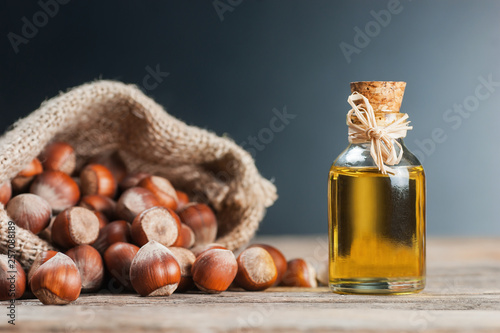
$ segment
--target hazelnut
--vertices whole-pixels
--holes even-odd
[[[99,155],[94,156],[89,160],[89,164],[100,164],[104,166],[111,171],[114,177],[117,184],[121,182],[125,178],[127,174],[127,168],[123,160],[117,151],[112,152],[106,152]]]
[[[41,163],[38,158],[36,158],[31,161],[29,165],[22,170],[16,175],[19,177],[32,177],[42,173],[43,172],[43,168]]]
[[[21,194],[11,199],[7,205],[6,208],[7,213],[19,227],[23,228],[37,234],[47,227],[51,218],[51,207],[46,200],[34,194],[30,194]]]
[[[172,294],[177,287],[181,279],[181,270],[179,264],[171,251],[163,245],[153,240],[142,247],[135,256],[130,267],[130,279],[134,290],[142,296],[167,296]]]
[[[12,190],[11,183],[7,181],[0,185],[0,203],[1,203],[5,206],[10,199],[12,195]]]
[[[0,301],[2,301],[20,298],[23,295],[26,288],[26,278],[25,273],[20,263],[14,259],[10,259],[6,254],[0,254]]]
[[[185,192],[176,190],[176,194],[178,199],[177,211],[179,211],[183,209],[188,203],[189,205],[189,198],[187,194]]]
[[[97,250],[89,245],[81,245],[71,249],[66,252],[66,255],[74,261],[80,273],[82,285],[82,292],[95,292],[101,287],[104,276],[104,267],[102,258]]]
[[[97,240],[93,243],[91,245],[98,250],[101,254],[105,252],[108,247],[115,243],[120,242],[129,243],[132,241],[130,233],[130,225],[127,221],[119,220],[118,221],[114,221],[108,224],[100,230]]]
[[[156,206],[160,206],[160,203],[151,191],[140,187],[132,187],[123,193],[120,197],[117,203],[116,210],[117,216],[122,219],[132,223],[135,217],[145,210]]]
[[[181,274],[181,278],[178,286],[175,292],[184,292],[193,289],[195,286],[193,281],[191,272],[192,266],[196,259],[196,258],[192,252],[185,248],[177,247],[169,247],[170,251],[172,252],[180,267]]]
[[[36,177],[30,188],[30,192],[43,198],[51,205],[52,209],[56,214],[70,207],[74,206],[78,202],[80,195],[80,191],[74,180],[69,176],[63,172],[59,171],[46,171]]]
[[[145,178],[150,176],[150,174],[145,172],[137,172],[128,175],[119,183],[119,187],[121,191],[125,191],[129,189],[130,188],[138,186],[141,180]]]
[[[146,210],[139,214],[134,220],[131,227],[131,234],[134,241],[138,246],[142,246],[151,241],[154,240],[165,246],[169,246],[175,243],[179,235],[179,232],[181,225],[180,221],[175,218],[167,208],[163,207],[153,207]]]
[[[314,267],[304,260],[302,259],[294,259],[289,261],[287,265],[287,270],[284,275],[282,281],[282,285],[292,287],[298,287],[313,288],[317,287],[316,274]]]
[[[279,285],[282,280],[282,278],[285,273],[287,269],[287,261],[283,253],[274,247],[266,244],[254,244],[249,247],[260,247],[266,250],[271,256],[276,266],[278,275],[276,281],[273,285]]]
[[[113,278],[117,280],[123,287],[129,290],[133,290],[130,278],[130,267],[133,260],[135,256],[139,251],[139,247],[128,243],[118,242],[111,245],[105,252],[103,257],[107,269]]]
[[[116,182],[113,175],[109,169],[102,165],[98,164],[90,164],[83,168],[80,174],[80,179],[82,195],[101,195],[106,196],[111,198],[115,196],[116,190]]]
[[[151,191],[156,197],[160,203],[160,205],[174,210],[177,209],[177,196],[175,190],[170,181],[165,178],[157,176],[149,176],[140,181],[139,186],[147,189]]]
[[[63,304],[67,304],[75,300],[79,297],[81,290],[81,279],[80,274],[76,265],[69,257],[62,253],[57,253],[56,255],[44,263],[36,270],[31,279],[30,285],[33,293],[43,304],[50,305],[55,304],[59,305]]]
[[[67,143],[63,142],[54,142],[46,147],[40,156],[44,169],[48,171],[60,171],[69,175],[70,175],[74,172],[76,164],[76,155],[74,150],[72,146]]]
[[[237,284],[245,290],[254,291],[264,290],[270,287],[275,283],[277,276],[277,270],[272,257],[266,250],[260,247],[252,247],[245,250],[237,257],[238,268],[238,272],[235,280]]]
[[[191,250],[196,257],[200,256],[203,253],[209,250],[216,249],[222,249],[226,250],[228,249],[224,246],[220,244],[216,243],[211,243],[207,244],[202,244],[198,245],[191,249]]]
[[[101,195],[89,195],[82,197],[79,206],[95,211],[103,213],[108,219],[112,220],[115,218],[116,204],[111,198]]]
[[[49,251],[45,251],[38,254],[35,259],[28,272],[28,285],[30,284],[31,280],[32,277],[38,268],[43,264],[53,257],[58,253],[57,251],[47,250]]]
[[[26,192],[35,176],[42,173],[43,169],[42,165],[39,160],[36,158],[34,158],[27,167],[20,171],[16,176],[11,182],[13,191],[17,193]]]
[[[216,249],[206,251],[199,256],[198,256],[192,266],[192,274],[195,285],[202,291],[210,293],[219,293],[225,291],[231,284],[235,278],[238,270],[238,265],[234,255],[230,250]]]
[[[193,231],[195,235],[195,245],[210,243],[215,241],[217,234],[217,221],[215,216],[210,207],[204,204],[193,203],[187,205],[179,212],[179,216],[182,222],[188,225]]]
[[[180,224],[179,236],[176,241],[172,246],[178,247],[182,247],[188,249],[189,249],[194,246],[195,240],[195,236],[193,231],[190,227],[183,223]]]
[[[82,207],[72,207],[60,213],[55,220],[51,230],[52,241],[57,245],[64,248],[71,248],[78,245],[93,243],[97,239],[99,232],[99,221],[96,215],[91,211]]]

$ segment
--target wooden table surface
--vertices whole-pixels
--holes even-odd
[[[7,324],[7,302],[1,302],[0,330],[31,332],[88,332],[92,331],[121,332],[161,331],[166,332],[226,332],[298,332],[307,331],[328,332],[333,331],[386,332],[500,332],[500,239],[431,238],[428,242],[428,276],[426,289],[421,294],[400,296],[357,296],[332,294],[327,288],[309,289],[276,288],[263,292],[227,292],[217,295],[193,294],[175,294],[169,297],[155,298],[146,298],[131,294],[121,295],[104,294],[96,295],[83,295],[73,304],[65,306],[44,306],[37,300],[20,300],[16,302],[16,326]],[[257,241],[272,244],[283,250],[288,258],[304,257],[314,263],[321,262],[327,255],[327,241],[325,236],[311,237],[261,237]]]

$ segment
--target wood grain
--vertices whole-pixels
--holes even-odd
[[[42,306],[38,300],[30,299],[17,301],[16,326],[7,324],[7,302],[0,302],[4,314],[0,326],[2,330],[26,332],[89,332],[93,331],[124,332],[158,331],[167,332],[301,332],[305,331],[328,332],[332,331],[387,332],[500,332],[500,238],[461,239],[451,238],[447,239],[431,239],[428,243],[428,276],[426,289],[421,294],[401,296],[357,296],[332,294],[326,287],[313,289],[275,288],[262,292],[229,291],[218,295],[193,294],[175,294],[169,297],[155,298],[146,298],[131,294],[116,295],[104,292],[96,295],[83,295],[70,306]],[[256,241],[272,244],[283,250],[288,258],[303,257],[316,264],[321,263],[327,255],[327,242],[324,236],[312,237],[263,237]]]

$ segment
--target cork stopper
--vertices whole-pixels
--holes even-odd
[[[351,82],[351,92],[357,92],[365,96],[369,101],[375,112],[394,113],[398,113],[400,109],[403,98],[406,82],[386,81],[361,81],[359,82]]]

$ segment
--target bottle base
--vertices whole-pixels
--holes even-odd
[[[329,285],[331,290],[336,293],[343,294],[389,295],[400,295],[417,293],[423,290],[425,286],[425,278],[356,278],[354,279],[335,279],[331,280]]]

